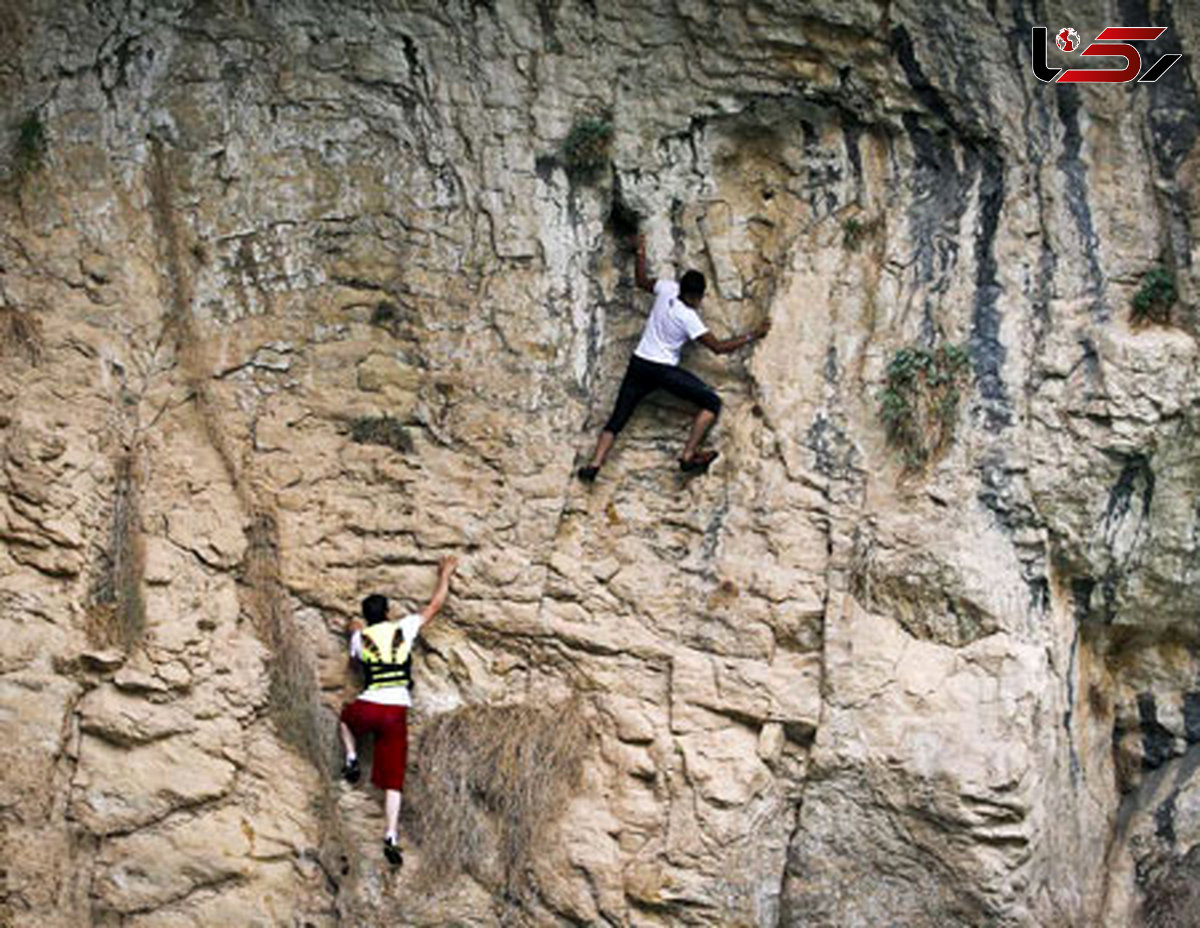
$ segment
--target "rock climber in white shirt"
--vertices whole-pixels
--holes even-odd
[[[620,387],[614,410],[600,435],[590,464],[577,470],[579,478],[586,482],[594,481],[615,441],[639,402],[656,389],[662,389],[699,407],[679,463],[683,472],[704,472],[717,456],[716,450],[698,451],[699,445],[720,412],[722,402],[716,392],[697,376],[678,367],[682,347],[694,339],[716,354],[729,353],[765,336],[770,328],[770,320],[764,321],[749,333],[721,341],[713,336],[697,313],[706,289],[704,274],[690,269],[677,281],[651,279],[646,272],[644,237],[636,237],[636,285],[656,296],[640,342],[634,352]]]

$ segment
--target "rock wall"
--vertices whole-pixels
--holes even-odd
[[[124,926],[459,924],[768,925],[1193,925],[1200,824],[1200,641],[1196,186],[1196,9],[1181,3],[774,3],[457,0],[439,4],[226,0],[9,0],[0,11],[0,351],[0,536],[3,924]],[[332,713],[353,690],[342,629],[368,591],[416,604],[429,593],[438,556],[463,556],[451,603],[418,653],[416,730],[464,706],[549,706],[574,697],[588,734],[583,776],[553,832],[540,832],[522,894],[506,893],[494,871],[422,874],[419,842],[398,877],[378,858],[379,795],[337,784]],[[667,399],[641,408],[594,488],[571,477],[605,418],[647,307],[609,217],[615,201],[640,212],[655,273],[700,267],[713,284],[703,314],[719,336],[771,318],[771,336],[742,354],[685,358],[725,398],[712,473],[688,482],[674,468],[686,411]],[[950,444],[919,468],[906,465],[880,421],[880,391],[899,348],[963,345],[970,369]],[[1030,27],[1066,24],[1089,36],[1108,24],[1170,26],[1154,49],[1186,55],[1158,84],[1041,85],[1029,70]],[[612,125],[611,167],[585,179],[563,155],[572,128],[589,117]],[[1167,324],[1131,321],[1130,302],[1160,266],[1180,294]]]

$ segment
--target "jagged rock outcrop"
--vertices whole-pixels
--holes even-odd
[[[769,925],[1191,925],[1200,840],[1200,639],[1196,189],[1198,16],[1184,3],[1084,3],[1048,13],[1040,4],[457,2],[444,4],[9,0],[0,10],[0,531],[2,923],[123,926],[460,924]],[[462,706],[568,706],[587,731],[581,772],[556,823],[512,874],[489,864],[486,800],[479,851],[462,873],[422,873],[419,843],[398,878],[378,859],[379,797],[336,783],[332,713],[353,688],[342,629],[368,591],[421,601],[439,555],[463,556],[449,613],[431,627],[418,658],[416,731]],[[725,397],[713,472],[686,482],[673,467],[685,420],[671,401],[642,408],[594,489],[571,476],[606,414],[644,315],[629,253],[611,232],[613,203],[641,214],[656,273],[701,267],[713,283],[704,316],[722,334],[770,317],[772,334],[747,354],[687,358]],[[1170,26],[1146,57],[1181,50],[1185,58],[1154,85],[1041,85],[1029,70],[1030,30],[1055,15],[1089,35],[1109,24]],[[889,444],[880,395],[898,349],[961,345],[970,365],[947,448],[915,463]],[[590,176],[574,169],[563,143],[584,119],[612,127],[607,166]],[[1178,296],[1166,323],[1133,320],[1129,306],[1153,269],[1165,269]]]

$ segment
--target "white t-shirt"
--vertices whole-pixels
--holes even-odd
[[[678,365],[682,346],[709,331],[696,312],[679,299],[679,285],[675,280],[658,280],[654,286],[655,300],[642,336],[634,354],[642,359],[663,364]]]
[[[368,690],[360,694],[358,699],[376,704],[411,707],[411,694],[408,686],[390,686],[375,690]],[[412,649],[424,619],[419,613],[412,613],[399,621],[399,632]],[[350,651],[351,657],[361,660],[362,654],[362,631],[355,631],[350,638]]]

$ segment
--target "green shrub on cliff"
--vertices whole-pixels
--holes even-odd
[[[952,439],[962,388],[968,377],[969,359],[962,347],[944,343],[933,350],[909,346],[896,351],[886,370],[884,387],[878,394],[879,416],[885,427],[888,444],[902,453],[906,471],[917,470],[941,453]]]
[[[1134,322],[1151,322],[1166,324],[1170,322],[1171,310],[1177,299],[1177,291],[1174,277],[1170,272],[1162,268],[1155,268],[1146,274],[1139,289],[1132,299],[1132,318]]]
[[[575,123],[563,143],[562,150],[562,163],[569,177],[580,182],[588,182],[596,179],[608,165],[613,134],[613,127],[607,120],[590,116]]]
[[[843,244],[846,249],[853,252],[858,252],[863,241],[878,232],[881,224],[878,217],[871,219],[863,220],[853,217],[844,220],[842,225],[843,235]]]

